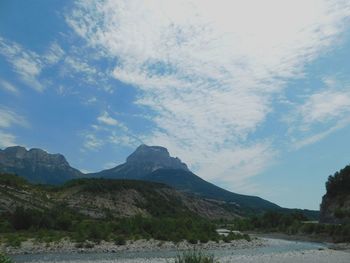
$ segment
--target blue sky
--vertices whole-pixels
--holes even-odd
[[[199,0],[165,1],[158,0],[146,1],[123,0],[87,1],[37,0],[33,1],[1,0],[0,5],[0,148],[15,145],[42,148],[49,152],[65,154],[71,165],[85,171],[97,171],[120,164],[141,143],[166,146],[172,155],[180,157],[198,175],[229,190],[236,192],[260,196],[286,207],[318,209],[327,177],[349,163],[350,141],[350,2],[342,0],[279,1],[275,0],[257,1]]]

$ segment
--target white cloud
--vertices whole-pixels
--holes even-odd
[[[141,144],[143,143],[137,138],[137,137],[130,134],[131,133],[121,134],[117,134],[116,132],[112,132],[110,136],[108,137],[108,141],[116,145],[125,146],[133,148],[135,148]]]
[[[0,54],[2,54],[13,67],[14,71],[19,75],[22,81],[31,87],[39,91],[44,91],[44,86],[40,82],[38,78],[40,74],[43,67],[43,63],[39,55],[34,52],[23,49],[20,45],[14,42],[8,41],[0,37]]]
[[[28,124],[26,120],[21,116],[17,114],[11,110],[7,108],[1,108],[0,106],[0,128],[9,128],[14,125],[27,126]]]
[[[11,110],[7,108],[1,107],[0,108],[0,147],[7,147],[12,146],[17,144],[16,141],[16,136],[13,134],[6,131],[4,130],[12,128],[14,126],[20,126],[27,127],[28,123],[25,119],[25,118]]]
[[[85,62],[75,57],[67,57],[65,60],[66,65],[71,69],[75,71],[75,72],[82,73],[86,74],[87,76],[96,74],[97,73],[96,69],[95,69]]]
[[[350,112],[350,92],[341,91],[326,89],[311,95],[307,100],[301,107],[299,111],[303,119],[303,124],[310,125],[316,123],[322,123],[330,121],[336,119],[336,120],[341,119],[346,116],[349,116]]]
[[[53,42],[50,46],[48,50],[44,56],[46,63],[50,65],[58,63],[62,58],[65,54],[65,52],[60,46],[57,42]]]
[[[19,93],[18,89],[15,86],[8,82],[4,80],[0,79],[0,88],[2,88],[2,89],[15,95],[18,95]]]
[[[336,131],[341,129],[342,128],[343,128],[349,124],[350,124],[350,118],[346,119],[341,122],[336,123],[335,126],[332,126],[327,129],[324,131],[320,132],[299,140],[293,140],[293,148],[296,150],[315,143],[325,138],[329,135]]]
[[[290,127],[288,136],[291,137],[292,149],[299,149],[317,142],[325,138],[329,135],[345,127],[350,124],[350,90],[349,92],[350,83],[346,81],[342,81],[339,76],[328,76],[323,78],[323,84],[325,85],[313,93],[306,96],[304,96],[304,101],[301,103],[294,103],[292,113],[285,118]]]
[[[70,15],[66,17],[67,23],[99,53],[115,61],[113,76],[119,80],[137,87],[141,93],[137,103],[150,108],[157,113],[153,120],[157,127],[153,133],[142,139],[146,142],[164,145],[188,162],[206,178],[219,178],[229,182],[243,180],[258,173],[267,166],[275,154],[271,142],[247,143],[247,138],[256,131],[273,109],[271,102],[286,85],[286,80],[303,77],[304,66],[318,57],[322,52],[333,47],[345,27],[343,23],[350,13],[350,3],[346,1],[325,1],[321,0],[295,1],[207,1],[203,0],[183,1],[120,1],[107,0],[98,2],[94,1],[79,1]]]
[[[11,146],[17,145],[15,139],[16,141],[16,137],[13,135],[9,133],[4,132],[0,130],[0,147],[5,148]]]
[[[84,148],[90,150],[96,150],[100,149],[103,145],[104,144],[103,140],[100,139],[95,136],[95,134],[89,133],[87,134],[85,134],[84,137],[85,141],[84,142]]]
[[[112,126],[116,126],[119,125],[119,122],[115,119],[111,117],[108,113],[108,112],[104,111],[106,112],[103,112],[97,119],[99,123],[100,121],[100,123]]]
[[[85,134],[85,142],[84,147],[88,149],[93,150],[101,147],[106,144],[110,145],[111,144],[122,146],[126,146],[134,148],[143,143],[142,141],[127,128],[125,124],[110,116],[110,115],[107,111],[103,111],[101,115],[97,117],[97,123],[90,126],[92,129]]]

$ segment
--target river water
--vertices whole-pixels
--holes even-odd
[[[127,252],[127,251],[115,253],[72,253],[64,254],[60,253],[46,254],[20,255],[12,256],[14,262],[22,263],[27,262],[54,263],[75,263],[90,262],[95,263],[128,262],[168,262],[179,254],[179,251],[171,250],[159,250],[161,251],[137,252]],[[304,242],[265,238],[267,246],[245,249],[214,249],[204,251],[208,254],[213,254],[218,259],[223,258],[223,257],[244,255],[251,256],[291,252],[296,252],[312,250],[324,249],[325,245],[318,243]]]

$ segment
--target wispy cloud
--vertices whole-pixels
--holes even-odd
[[[92,133],[87,133],[85,134],[84,135],[84,145],[83,145],[86,150],[97,150],[101,148],[103,146],[104,142],[104,141],[96,137],[96,135]]]
[[[27,126],[28,124],[26,120],[24,118],[13,111],[7,108],[0,107],[0,128],[9,128],[14,125]]]
[[[88,150],[95,150],[100,148],[104,145],[115,145],[133,147],[133,148],[137,146],[143,142],[135,135],[131,132],[125,124],[118,120],[108,112],[104,110],[97,118],[95,124],[91,125],[91,129],[84,134],[84,148]]]
[[[24,83],[38,91],[43,91],[44,87],[38,78],[39,78],[43,65],[43,63],[39,55],[34,52],[26,50],[16,43],[4,39],[4,38],[0,37],[0,54],[2,54],[12,66],[14,70],[21,78]]]
[[[264,122],[273,108],[271,101],[285,88],[288,80],[303,77],[304,67],[337,42],[344,27],[343,23],[350,13],[350,3],[346,1],[325,1],[321,0],[299,1],[208,1],[202,0],[165,2],[161,1],[119,1],[107,0],[98,2],[90,1],[79,1],[65,20],[76,33],[86,40],[89,48],[96,48],[96,52],[114,60],[113,75],[116,79],[132,85],[140,90],[137,105],[149,107],[155,112],[153,120],[157,128],[150,134],[144,136],[143,140],[147,143],[161,144],[168,147],[174,154],[180,156],[205,177],[214,179],[219,178],[229,182],[243,180],[260,172],[270,163],[276,153],[273,146],[273,142],[264,140],[248,143],[248,139]],[[341,99],[335,96],[335,101]]]
[[[97,119],[99,123],[100,121],[100,123],[112,126],[117,126],[119,123],[116,119],[112,118],[108,113],[108,112],[104,111],[106,112],[103,112]]]
[[[7,147],[16,145],[16,137],[13,135],[9,133],[4,132],[0,130],[0,147]]]
[[[303,119],[303,123],[306,125],[311,125],[317,123],[321,123],[328,122],[335,119],[337,120],[350,115],[350,92],[333,90],[323,90],[319,92],[311,95],[307,100],[301,107],[299,111]]]
[[[335,77],[327,77],[323,79],[324,87],[313,93],[305,97],[304,101],[300,104],[293,105],[294,109],[288,119],[290,126],[290,135],[292,135],[292,148],[299,149],[308,145],[313,144],[325,138],[332,133],[345,127],[350,124],[350,100],[349,83],[345,82],[345,84],[340,81]]]
[[[305,138],[298,140],[293,139],[293,148],[297,150],[304,147],[315,143],[325,138],[334,132],[342,128],[343,128],[349,124],[350,124],[350,118],[347,118],[345,121],[339,122],[335,124],[336,125],[330,127],[324,131],[320,132],[318,132]]]
[[[19,126],[26,127],[29,125],[25,118],[13,111],[8,108],[2,107],[0,107],[0,147],[6,147],[16,145],[16,136],[7,130],[13,127],[14,126]]]
[[[13,85],[11,83],[4,80],[0,78],[0,88],[15,95],[18,95],[19,94],[19,90]]]
[[[43,57],[47,64],[51,65],[54,64],[58,63],[64,56],[65,54],[65,52],[57,42],[53,42],[46,53]]]

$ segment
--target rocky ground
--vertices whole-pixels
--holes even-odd
[[[216,242],[211,241],[207,243],[194,245],[184,241],[176,244],[172,242],[166,242],[154,240],[145,240],[129,241],[124,245],[117,245],[113,242],[107,242],[103,241],[99,244],[96,244],[88,242],[81,244],[74,243],[67,239],[62,239],[61,241],[49,243],[39,243],[32,240],[23,241],[20,247],[7,247],[4,245],[0,245],[0,251],[10,255],[15,254],[61,253],[74,253],[79,252],[96,253],[128,251],[133,252],[145,251],[176,250],[188,250],[193,248],[206,250],[207,249],[240,249],[261,247],[265,245],[265,241],[262,239],[254,239],[249,242],[245,240],[236,240],[226,244],[224,241]]]
[[[296,244],[300,242],[276,239],[262,238],[255,238],[250,242],[243,240],[237,240],[230,243],[218,242],[209,242],[205,244],[201,244],[193,245],[186,242],[181,242],[177,244],[170,242],[164,242],[153,240],[141,240],[129,242],[125,245],[119,246],[109,242],[102,242],[90,248],[77,248],[76,244],[66,239],[59,242],[47,244],[40,243],[36,243],[32,240],[25,241],[20,248],[12,248],[1,246],[1,250],[6,253],[12,255],[23,255],[21,262],[32,262],[51,263],[55,262],[66,263],[138,263],[172,263],[176,259],[169,257],[162,258],[167,251],[176,251],[187,250],[195,248],[205,252],[214,251],[217,261],[221,263],[296,263],[350,263],[350,257],[349,244],[343,244],[343,251],[327,248],[323,245],[317,245],[310,249],[303,250],[293,249],[289,251],[277,251],[273,249],[288,244]],[[106,258],[96,257],[90,257],[96,253],[111,253],[119,256],[121,252],[140,252],[137,257],[127,258],[118,256]],[[67,257],[59,260],[45,257],[51,253],[61,253],[67,256],[71,253],[83,256]],[[151,251],[155,252],[153,257],[142,257]],[[30,261],[23,260],[23,257]]]

